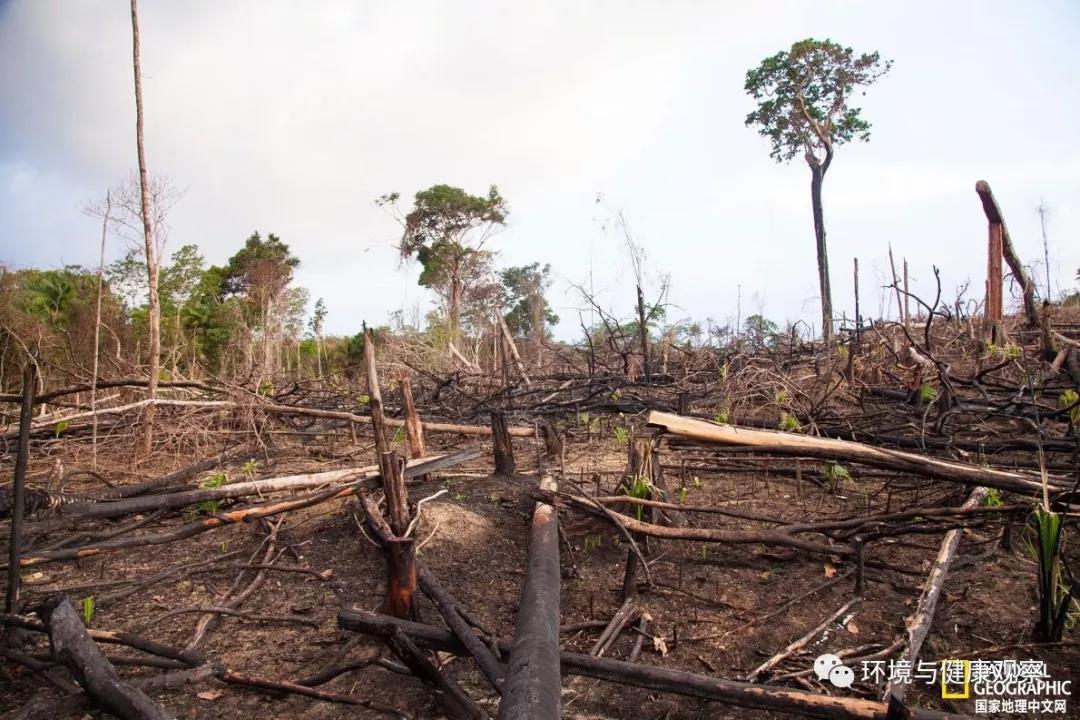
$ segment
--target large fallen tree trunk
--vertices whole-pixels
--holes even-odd
[[[107,711],[126,720],[165,720],[171,716],[141,691],[123,683],[115,670],[89,635],[81,619],[66,595],[53,595],[43,603],[38,612],[48,632],[53,655],[69,669],[75,679],[91,699]]]
[[[54,522],[45,521],[32,527],[37,532],[49,532],[72,525],[78,520],[113,518],[136,513],[184,507],[202,502],[313,489],[345,483],[351,487],[359,483],[374,487],[381,476],[377,466],[362,467],[264,479],[227,485],[103,502],[80,502],[61,505],[63,516]],[[480,456],[480,449],[468,448],[454,453],[410,461],[405,467],[405,479],[411,479],[454,466]]]
[[[358,487],[373,482],[374,478],[365,478],[357,481],[300,497],[278,500],[215,514],[164,532],[150,533],[109,540],[89,545],[42,551],[31,557],[24,557],[19,562],[23,568],[58,560],[67,560],[88,557],[117,549],[169,543],[231,524],[243,523],[352,496]],[[430,464],[439,460],[426,459],[414,466],[419,474],[430,472]]]
[[[498,718],[503,720],[559,719],[561,709],[561,685],[559,643],[560,605],[560,579],[558,517],[556,509],[549,504],[538,502],[533,512],[528,552],[527,570],[518,610],[513,643],[510,650],[509,664],[503,685]],[[553,492],[557,489],[553,480],[545,478],[540,481],[541,490]]]
[[[937,601],[941,594],[948,571],[959,545],[963,533],[963,529],[953,529],[946,534],[925,585],[915,612],[906,620],[907,636],[907,647],[902,658],[910,667],[914,667],[923,643],[932,625]],[[974,489],[961,507],[966,509],[978,507],[988,493],[988,489],[984,487]],[[906,690],[906,684],[889,682],[884,693],[883,700],[888,701],[890,696],[902,701]]]
[[[561,673],[569,675],[585,676],[636,687],[694,697],[740,707],[770,710],[832,720],[883,720],[904,715],[889,715],[889,706],[885,703],[810,693],[793,689],[721,679],[704,675],[563,651],[559,654]],[[466,654],[465,649],[452,633],[429,625],[401,620],[354,607],[345,607],[338,612],[338,623],[343,628],[373,636],[386,637],[398,632],[404,632],[419,646],[460,655]],[[972,720],[967,716],[909,707],[907,716],[913,720]],[[511,644],[502,640],[497,645],[505,653]]]
[[[228,410],[246,408],[271,414],[313,417],[355,423],[372,424],[372,417],[343,411],[327,410],[269,403],[265,404],[255,403],[249,405],[227,400],[181,400],[162,398],[154,398],[124,405],[77,413],[43,422],[36,422],[31,426],[34,431],[53,431],[57,422],[67,422],[108,415],[120,414],[153,406],[160,407],[174,407],[198,409],[217,409]],[[425,432],[464,435],[488,436],[493,433],[489,426],[451,424],[424,421],[420,424]],[[535,437],[535,428],[520,426],[508,427],[509,435],[516,437]],[[384,424],[391,427],[405,427],[406,420],[385,417]],[[18,428],[10,428],[0,438],[10,439],[18,434]]]
[[[782,432],[750,429],[654,411],[649,413],[648,424],[676,435],[704,442],[750,447],[782,455],[809,457],[864,464],[873,467],[973,485],[991,487],[1006,491],[1027,494],[1042,494],[1042,485],[1038,478],[1030,475],[941,460],[909,453],[884,449],[839,439],[821,438]],[[1049,482],[1055,490],[1064,491],[1070,488],[1072,483],[1065,478],[1050,475]]]

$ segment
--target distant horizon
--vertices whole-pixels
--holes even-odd
[[[632,273],[610,216],[620,210],[647,257],[653,288],[662,274],[671,277],[669,321],[733,322],[741,290],[741,318],[760,313],[781,325],[800,319],[820,331],[808,170],[801,158],[782,166],[769,159],[767,144],[742,122],[753,104],[743,91],[745,70],[804,36],[827,38],[894,60],[893,70],[859,100],[873,128],[871,142],[842,145],[823,185],[835,314],[853,316],[852,260],[858,256],[864,317],[896,317],[888,279],[888,248],[910,264],[913,293],[933,297],[933,265],[941,269],[943,302],[967,282],[966,300],[982,301],[987,227],[973,185],[984,178],[995,191],[1018,251],[1042,294],[1046,276],[1038,204],[1046,202],[1053,296],[1075,291],[1080,260],[1080,141],[1071,122],[1080,108],[1080,87],[1071,76],[1080,54],[1071,39],[1080,28],[1080,9],[1064,1],[1022,8],[1006,2],[896,8],[776,3],[738,10],[698,4],[505,6],[495,3],[321,4],[300,10],[288,2],[194,2],[140,7],[148,164],[186,192],[171,213],[167,256],[184,244],[197,244],[209,263],[221,264],[255,231],[278,234],[302,261],[295,280],[328,305],[326,334],[355,335],[363,321],[381,326],[396,309],[432,309],[433,294],[417,285],[417,265],[399,266],[394,246],[401,230],[373,201],[384,192],[399,191],[406,209],[416,191],[441,182],[479,193],[496,184],[511,205],[507,228],[494,239],[498,267],[550,262],[556,278],[548,299],[561,320],[554,334],[560,341],[581,338],[573,283],[593,281],[604,304],[629,319],[633,298]],[[81,212],[136,166],[127,5],[94,0],[77,4],[49,1],[0,3],[0,89],[0,261],[15,267],[96,266],[101,222]],[[110,260],[127,250],[110,240]]]

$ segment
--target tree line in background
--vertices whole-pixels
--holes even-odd
[[[327,336],[324,331],[328,312],[322,297],[311,306],[309,291],[293,282],[300,259],[278,235],[254,232],[223,265],[208,265],[196,244],[182,245],[161,262],[156,274],[160,325],[159,380],[219,377],[245,381],[261,387],[282,377],[307,378],[351,375],[362,363],[363,335]],[[38,359],[44,385],[91,378],[95,341],[98,348],[99,376],[128,376],[147,372],[151,364],[151,302],[145,251],[139,247],[97,270],[72,264],[58,269],[0,269],[0,379],[5,387],[17,387],[27,352]],[[435,291],[440,303],[423,322],[406,323],[403,312],[396,312],[381,333],[398,332],[440,350],[456,343],[464,348],[463,356],[475,363],[494,326],[501,324],[538,360],[557,318],[544,296],[551,284],[551,267],[537,263],[495,271],[494,254],[473,231],[485,223],[505,221],[506,208],[494,187],[488,197],[474,197],[447,185],[416,193],[418,211],[411,213],[401,245],[402,256],[416,255],[422,267],[418,283]],[[108,202],[90,209],[113,235],[129,241],[140,225],[139,186],[134,180],[110,192]],[[153,231],[159,253],[165,237],[165,212],[173,195],[162,181],[153,180],[150,203]]]
[[[224,378],[264,388],[286,379],[351,378],[362,365],[363,333],[332,337],[324,333],[328,312],[322,297],[312,303],[309,291],[293,282],[300,259],[278,235],[254,232],[222,265],[208,265],[196,244],[181,245],[159,266],[157,293],[160,315],[160,380]],[[441,352],[450,351],[468,366],[493,366],[500,362],[498,344],[503,327],[532,366],[540,367],[546,349],[559,352],[550,330],[559,320],[545,296],[552,283],[552,267],[538,263],[497,269],[490,239],[510,213],[496,187],[476,197],[455,186],[439,185],[416,193],[411,212],[398,213],[396,193],[378,199],[402,222],[401,257],[419,262],[418,284],[433,290],[439,302],[424,318],[408,321],[400,310],[378,332],[385,337],[391,334]],[[72,265],[57,269],[0,269],[0,380],[5,388],[17,388],[27,351],[39,360],[43,385],[84,381],[92,377],[95,340],[98,345],[99,375],[124,377],[146,373],[151,364],[149,289],[145,255],[139,247],[97,270]],[[624,317],[604,307],[585,287],[575,285],[592,320],[580,319],[585,347],[622,360],[615,368],[631,375],[644,375],[650,366],[663,372],[669,348],[710,342],[720,344],[736,340],[751,353],[775,348],[793,332],[758,313],[739,319],[736,328],[667,320],[666,280],[661,281],[654,300],[629,308]],[[132,181],[110,192],[108,204],[90,209],[114,236],[130,239],[139,224],[138,185]],[[164,217],[171,194],[163,181],[151,182],[151,213],[159,242],[164,242]],[[644,257],[618,216],[640,289],[646,283],[641,265]],[[100,320],[97,324],[100,273]]]

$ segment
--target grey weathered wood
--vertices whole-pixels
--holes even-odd
[[[75,679],[93,701],[109,712],[125,720],[165,720],[172,717],[141,691],[124,684],[96,644],[89,636],[81,618],[66,595],[58,594],[48,598],[37,611],[48,631],[53,655],[69,669]]]
[[[6,612],[13,613],[18,611],[21,576],[20,562],[23,526],[25,511],[25,481],[28,463],[29,449],[29,437],[32,420],[36,374],[36,365],[31,359],[24,370],[22,402],[20,413],[18,453],[15,466],[12,491],[13,495],[10,529],[8,575],[5,603]]]

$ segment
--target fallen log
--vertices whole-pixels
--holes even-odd
[[[494,689],[500,690],[504,680],[505,668],[476,634],[460,613],[459,605],[433,574],[421,563],[417,563],[419,587],[433,602],[449,628],[462,643],[476,662],[481,671]]]
[[[150,491],[164,488],[187,481],[201,473],[215,468],[221,465],[252,454],[252,446],[246,444],[226,450],[215,456],[204,459],[175,471],[144,482],[112,488],[94,495],[94,499],[105,500],[121,499],[143,494]]]
[[[649,413],[648,424],[673,434],[701,441],[728,445],[750,447],[783,455],[818,458],[859,463],[882,469],[904,472],[971,485],[993,487],[1000,490],[1030,494],[1042,492],[1042,484],[1036,476],[941,460],[909,453],[884,449],[846,440],[813,437],[781,432],[750,429],[655,411]],[[1054,490],[1066,491],[1073,484],[1066,478],[1050,476],[1049,481]]]
[[[934,613],[950,566],[958,548],[963,531],[962,529],[953,529],[946,534],[926,582],[915,611],[906,621],[907,635],[907,647],[901,659],[913,667],[933,622]],[[887,703],[891,696],[902,702],[906,689],[906,684],[888,682],[882,699]],[[984,486],[974,489],[961,507],[965,509],[978,507],[989,492]]]
[[[622,525],[627,531],[659,538],[675,539],[724,544],[760,544],[786,546],[824,554],[855,555],[855,548],[845,544],[828,544],[799,537],[798,532],[819,532],[815,524],[794,524],[755,531],[689,527],[668,527],[640,521],[633,517],[605,509],[602,514],[598,509],[604,507],[597,502],[591,502],[587,499],[565,493],[558,493],[558,498],[575,508],[602,517],[607,517]]]
[[[31,528],[36,532],[50,532],[72,526],[76,521],[83,520],[112,518],[137,513],[179,508],[203,502],[313,489],[348,482],[344,487],[354,488],[357,483],[374,487],[381,475],[377,466],[360,467],[264,479],[207,488],[100,502],[77,502],[60,505],[63,516],[53,521],[47,520],[34,524]],[[417,478],[480,457],[481,451],[477,448],[469,448],[453,453],[410,461],[405,468],[405,479]]]
[[[267,403],[242,404],[234,401],[180,400],[164,398],[142,400],[124,405],[77,413],[55,420],[32,424],[32,431],[53,431],[57,421],[69,422],[97,416],[120,414],[144,408],[149,406],[231,410],[249,408],[270,414],[306,416],[355,423],[372,424],[372,416],[360,415],[344,411],[328,410]],[[421,425],[426,433],[444,433],[461,435],[490,436],[492,432],[489,426],[465,425],[423,421]],[[534,438],[535,431],[532,427],[513,426],[508,429],[510,436]],[[405,427],[406,421],[402,419],[384,418],[385,425],[389,427]],[[18,434],[17,428],[0,435],[4,439],[12,439]]]
[[[533,512],[528,551],[527,569],[518,610],[513,642],[510,649],[509,664],[503,685],[498,720],[557,720],[561,713],[561,686],[559,640],[560,608],[560,555],[557,510],[549,504],[538,501]],[[556,490],[555,482],[549,477],[540,480],[540,489],[552,492]]]
[[[358,488],[373,481],[372,477],[360,480],[294,499],[274,501],[237,509],[205,517],[169,531],[120,538],[86,546],[79,546],[57,550],[42,551],[31,557],[25,557],[20,560],[21,567],[30,567],[57,560],[67,560],[95,556],[114,549],[162,544],[188,538],[201,533],[228,525],[252,521],[334,500],[347,498],[355,493]],[[430,472],[430,467],[427,463],[437,462],[441,459],[427,459],[414,466],[419,474]]]
[[[406,633],[399,631],[384,638],[386,643],[402,663],[406,665],[414,675],[424,683],[443,707],[451,720],[482,720],[488,717],[459,685],[448,678],[420,651]]]
[[[48,632],[53,655],[69,669],[75,679],[91,699],[107,711],[126,720],[165,720],[172,717],[141,691],[124,684],[96,644],[88,635],[85,626],[66,595],[54,595],[47,599],[37,611]]]
[[[801,637],[792,642],[781,651],[771,657],[747,675],[746,680],[754,683],[761,674],[769,671],[783,661],[804,647],[815,637],[822,632],[832,623],[842,618],[860,598],[853,598],[838,609]]]
[[[569,652],[561,651],[559,655],[561,673],[568,675],[578,675],[658,691],[699,698],[738,707],[763,709],[831,720],[885,720],[901,716],[889,715],[888,704],[865,700],[816,694],[793,689],[721,679],[710,676]],[[465,649],[452,633],[435,627],[376,614],[357,607],[344,607],[338,613],[338,625],[344,629],[384,638],[398,631],[404,632],[419,646],[460,655],[465,654]],[[910,720],[973,720],[969,716],[908,707]],[[504,651],[511,643],[501,639],[497,645]]]

